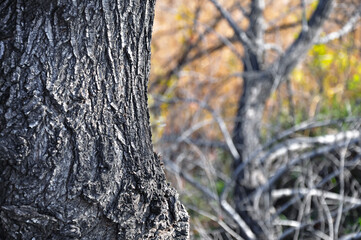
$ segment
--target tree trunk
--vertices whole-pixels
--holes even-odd
[[[248,160],[261,145],[260,140],[260,131],[264,107],[270,93],[271,85],[268,77],[265,78],[253,79],[244,78],[243,92],[239,101],[239,106],[237,114],[237,120],[235,124],[233,140],[240,155],[240,159],[236,159],[234,166],[235,169],[240,166],[243,162]],[[257,162],[251,161],[241,173],[237,176],[235,189],[234,192],[234,201],[236,205],[236,210],[256,235],[260,239],[267,239],[264,235],[262,229],[256,219],[258,218],[251,212],[249,212],[249,207],[245,207],[242,203],[254,189],[258,187],[265,180],[263,175],[262,170]]]
[[[235,162],[235,166],[237,166],[244,161],[251,157],[257,149],[261,146],[260,139],[260,131],[264,109],[266,102],[270,95],[272,86],[270,79],[270,77],[266,77],[262,79],[244,79],[243,93],[242,94],[239,101],[239,106],[237,114],[237,120],[235,124],[233,141],[234,141],[236,147],[240,153],[241,158]],[[251,182],[247,181],[249,185],[255,186],[257,181],[255,178]],[[255,164],[251,161],[250,165]]]
[[[261,147],[260,134],[262,119],[265,105],[272,93],[282,82],[286,80],[288,75],[301,60],[313,45],[315,40],[319,33],[322,25],[329,15],[333,6],[333,0],[321,0],[307,23],[307,28],[302,30],[297,38],[276,61],[266,68],[263,59],[264,49],[260,48],[258,51],[246,49],[243,60],[244,70],[244,81],[243,92],[239,101],[234,130],[233,140],[236,147],[239,152],[240,158],[235,160],[234,165],[235,169],[252,156]],[[265,183],[266,179],[258,162],[252,161],[247,164],[245,169],[237,175],[234,197],[237,211],[248,224],[259,239],[267,238],[264,234],[259,223],[266,224],[261,220],[256,222],[252,213],[245,211],[245,207],[241,204],[245,198],[259,186]],[[262,16],[262,9],[264,6],[264,1],[258,0],[254,0],[251,5],[253,14],[250,15],[250,26],[248,32],[249,39],[254,43],[258,43],[258,47],[263,45]]]
[[[168,186],[158,157],[152,149],[147,102],[147,83],[150,67],[150,45],[154,12],[154,0],[130,0],[126,1],[106,0],[73,1],[69,0],[3,0],[0,4],[0,224],[0,236],[6,239],[186,239],[188,234],[188,216],[184,208],[179,202],[176,192]]]

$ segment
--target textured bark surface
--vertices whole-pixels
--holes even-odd
[[[93,0],[89,1],[63,0],[3,0],[0,4],[0,213],[0,236],[5,239],[121,239],[186,239],[188,234],[188,215],[178,200],[177,194],[166,182],[159,158],[152,149],[147,103],[147,83],[150,66],[150,46],[154,9],[154,0]]]

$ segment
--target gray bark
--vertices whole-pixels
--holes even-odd
[[[68,0],[3,0],[0,4],[0,224],[0,236],[5,239],[186,239],[188,234],[188,215],[178,200],[177,193],[167,183],[158,157],[152,149],[147,102],[147,84],[150,66],[150,45],[154,12],[154,0],[129,0],[125,1],[107,0],[72,1]]]
[[[265,105],[272,93],[282,82],[286,80],[288,75],[302,59],[313,45],[324,22],[330,14],[333,4],[333,0],[324,0],[320,1],[317,8],[314,12],[307,24],[307,29],[303,29],[298,38],[290,46],[283,55],[269,66],[265,66],[263,57],[264,53],[263,44],[263,11],[264,3],[260,0],[254,0],[251,5],[250,24],[247,34],[250,42],[254,43],[252,48],[244,44],[246,53],[243,59],[244,71],[244,80],[243,91],[239,100],[238,109],[236,116],[233,141],[238,150],[240,155],[240,159],[235,159],[234,165],[236,169],[243,162],[252,157],[256,151],[261,149],[260,131]],[[237,184],[235,188],[234,198],[237,211],[248,224],[258,238],[266,239],[265,233],[251,215],[253,214],[244,210],[243,200],[247,198],[252,191],[265,182],[265,180],[260,163],[251,161],[247,168],[237,176]]]
[[[244,82],[243,91],[239,100],[239,104],[234,131],[234,141],[241,155],[241,159],[236,159],[235,165],[237,166],[241,162],[250,157],[256,150],[260,148],[260,130],[264,108],[267,101],[272,93],[280,84],[286,80],[288,75],[303,58],[307,52],[313,45],[323,24],[329,15],[332,9],[334,0],[321,0],[307,24],[307,29],[302,30],[299,36],[281,56],[269,66],[265,66],[263,57],[264,53],[264,49],[262,49],[263,39],[262,18],[262,11],[263,1],[255,0],[252,3],[252,11],[255,14],[250,14],[250,27],[248,31],[249,41],[255,43],[256,49],[246,48],[246,53],[243,59],[244,71]]]

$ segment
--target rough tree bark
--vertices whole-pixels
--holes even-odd
[[[91,0],[87,1],[65,0],[3,0],[0,4],[0,221],[0,236],[5,239],[186,239],[188,234],[188,215],[178,200],[177,194],[167,183],[158,157],[152,149],[147,102],[147,83],[150,66],[150,45],[154,12],[154,0]]]

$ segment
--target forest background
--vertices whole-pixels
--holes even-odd
[[[258,170],[262,172],[262,179],[250,190],[241,205],[267,236],[271,239],[348,239],[359,234],[361,227],[361,175],[359,134],[361,110],[361,43],[360,4],[358,0],[337,1],[333,11],[323,24],[321,34],[284,81],[274,88],[264,107],[260,129],[260,143],[262,147],[253,161],[259,161]],[[244,45],[239,42],[230,23],[215,6],[218,2],[241,29],[249,29],[253,3],[258,1],[163,0],[157,2],[152,44],[152,69],[149,87],[149,101],[153,139],[157,151],[162,157],[168,178],[177,189],[191,217],[191,239],[241,239],[248,235],[239,231],[243,223],[238,221],[233,187],[243,187],[234,183],[236,165],[229,141],[234,129],[240,97],[244,88]],[[261,14],[263,18],[263,38],[269,48],[263,52],[264,65],[270,63],[282,55],[289,45],[296,40],[320,1],[266,0]],[[245,167],[243,175],[252,174],[247,172],[257,170]],[[255,199],[246,199],[258,190]],[[281,177],[273,179],[279,173]]]

